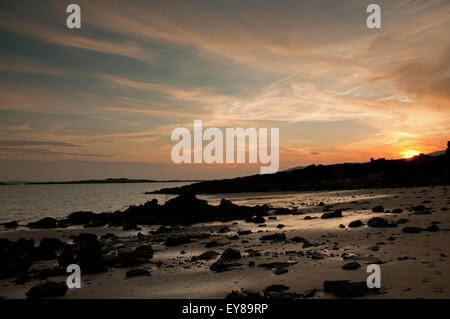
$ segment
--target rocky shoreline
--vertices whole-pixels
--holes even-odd
[[[114,213],[75,212],[60,220],[48,217],[25,226],[12,222],[3,224],[0,233],[0,295],[7,298],[86,297],[129,298],[129,290],[121,284],[124,280],[144,297],[154,298],[190,296],[191,285],[195,296],[206,298],[304,298],[363,297],[372,298],[409,297],[411,291],[417,291],[421,297],[450,297],[450,276],[440,269],[448,268],[448,250],[450,239],[450,198],[447,187],[355,191],[337,196],[321,193],[311,197],[290,207],[273,207],[269,204],[250,206],[237,205],[226,199],[215,206],[190,194],[183,194],[161,205],[155,200]],[[382,289],[369,290],[365,284],[365,269],[368,264],[379,264],[384,268]],[[87,278],[82,289],[69,289],[65,286],[66,266],[74,263],[80,265],[83,278]],[[420,284],[412,288],[406,286],[413,284],[404,278],[394,279],[399,266],[412,276],[427,276],[421,272],[432,271],[432,276],[441,279],[420,278]],[[426,281],[435,282],[436,286],[430,291],[422,291]],[[114,281],[106,280],[112,276]]]

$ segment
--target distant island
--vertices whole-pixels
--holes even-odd
[[[61,184],[100,184],[123,183],[161,183],[184,182],[199,182],[202,180],[157,180],[139,179],[117,178],[106,178],[108,179],[96,180],[92,179],[92,180],[67,181],[62,181],[58,182],[54,181],[48,182],[26,182],[22,184],[29,185],[38,185]]]
[[[387,160],[383,158],[364,163],[350,163],[327,165],[312,165],[302,168],[278,172],[274,174],[256,175],[229,179],[205,181],[179,187],[167,188],[151,192],[157,194],[180,194],[184,193],[203,194],[213,194],[255,192],[300,191],[338,190],[349,189],[380,188],[414,187],[446,185],[450,185],[450,141],[447,150],[436,156],[421,154],[412,158]]]

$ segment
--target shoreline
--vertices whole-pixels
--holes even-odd
[[[365,281],[368,275],[365,269],[368,263],[379,263],[381,268],[382,288],[380,294],[366,294],[362,298],[450,298],[450,274],[446,273],[449,268],[450,226],[450,212],[441,209],[450,206],[448,187],[423,187],[417,188],[359,190],[338,192],[310,192],[306,194],[291,193],[282,195],[270,194],[269,204],[275,206],[276,201],[295,208],[302,214],[267,215],[263,224],[250,223],[243,220],[215,221],[170,228],[157,233],[159,225],[138,225],[142,229],[125,231],[120,227],[101,227],[85,228],[77,226],[44,230],[20,228],[16,230],[0,230],[0,238],[15,240],[21,238],[34,239],[37,245],[43,237],[57,238],[71,244],[70,236],[82,233],[93,233],[101,236],[111,232],[119,238],[99,241],[106,250],[116,251],[149,242],[153,248],[153,257],[141,265],[125,268],[108,267],[108,271],[98,274],[82,274],[82,289],[68,289],[65,298],[223,298],[233,291],[241,288],[254,290],[262,294],[267,287],[276,283],[290,287],[282,297],[288,298],[299,297],[312,289],[317,290],[311,298],[337,298],[332,294],[323,291],[323,281],[328,280],[340,280]],[[46,280],[37,279],[16,286],[14,278],[0,279],[0,296],[7,298],[26,298],[25,291]],[[221,255],[227,248],[238,250],[242,256],[234,262],[239,265],[222,272],[210,271],[211,265],[219,260]],[[374,217],[381,217],[392,223],[403,218],[409,221],[396,227],[376,228],[367,226],[367,221]],[[189,242],[174,246],[163,245],[168,237],[179,237],[194,236]],[[422,231],[418,233],[403,233],[403,227],[417,227],[426,228],[433,224],[438,226],[439,231]],[[34,262],[31,271],[37,271],[58,265],[56,260]],[[126,272],[134,268],[148,270],[152,275],[126,279]],[[321,219],[325,206],[331,211],[342,210],[342,217]],[[198,255],[213,249],[218,255],[209,260],[191,260]],[[269,263],[287,263],[281,274],[275,274],[277,269],[260,266]],[[260,240],[263,235],[284,234],[285,240]],[[417,214],[412,208],[421,205],[428,206],[430,214]],[[352,261],[360,264],[360,269],[344,270],[341,266]],[[360,219],[365,226],[349,229],[349,223]],[[385,212],[373,212],[372,208],[383,204]],[[47,278],[53,281],[65,281],[65,275]],[[204,247],[214,241],[225,245],[216,247]],[[343,260],[344,254],[356,254],[353,258]],[[395,208],[403,208],[403,213],[391,213]],[[296,237],[306,239],[309,244],[299,241]],[[262,204],[267,203],[261,198],[255,200]],[[233,201],[240,204],[247,200]],[[251,230],[247,235],[243,230]]]

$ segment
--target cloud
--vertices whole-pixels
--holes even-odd
[[[55,141],[36,141],[16,140],[0,140],[0,147],[14,147],[35,146],[48,146],[69,147],[80,147],[81,145],[76,144],[72,143]]]

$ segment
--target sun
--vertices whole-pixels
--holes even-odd
[[[420,152],[417,152],[419,151],[408,149],[410,150],[406,150],[402,152],[401,153],[404,159],[405,158],[410,158],[420,154]]]

